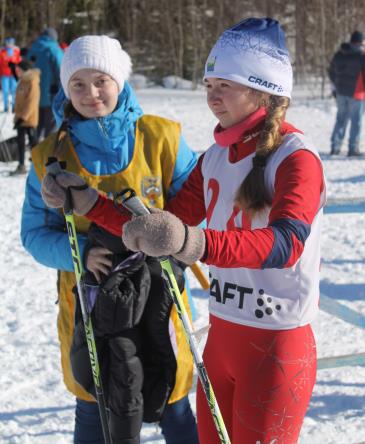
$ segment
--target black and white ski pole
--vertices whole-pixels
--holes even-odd
[[[63,210],[65,216],[68,236],[71,249],[72,257],[82,315],[92,373],[95,387],[96,395],[103,432],[105,444],[112,444],[112,441],[109,428],[106,404],[102,384],[99,364],[91,316],[88,311],[86,297],[82,281],[83,277],[83,267],[78,244],[73,212],[71,189],[67,189],[66,194],[66,201]],[[60,164],[56,158],[50,157],[47,162],[46,167],[47,173],[55,176],[62,171]]]
[[[169,291],[177,310],[178,315],[182,323],[184,331],[190,347],[199,378],[205,394],[218,434],[222,444],[230,444],[230,440],[211,384],[201,355],[199,351],[197,342],[195,338],[189,317],[170,262],[169,258],[158,258],[163,272],[163,276],[167,283]],[[132,189],[126,189],[117,195],[123,206],[130,211],[133,215],[138,216],[149,213],[148,209]]]

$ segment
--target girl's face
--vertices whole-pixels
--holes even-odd
[[[100,71],[92,69],[82,69],[73,74],[69,82],[68,87],[71,102],[75,109],[83,116],[87,118],[92,118],[103,117],[113,112],[116,107],[118,99],[118,85],[110,76]]]
[[[219,121],[222,128],[228,128],[242,121],[260,107],[260,100],[262,97],[250,88],[232,81],[219,78],[208,78],[204,80],[207,92],[207,102],[210,109]]]

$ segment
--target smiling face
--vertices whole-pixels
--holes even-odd
[[[219,121],[222,128],[228,128],[246,119],[251,114],[257,110],[260,106],[263,94],[239,83],[219,78],[206,78],[204,82],[207,92],[207,102],[210,109]]]
[[[73,74],[68,84],[68,90],[72,104],[77,111],[83,116],[87,118],[92,118],[103,117],[113,112],[116,107],[118,99],[118,85],[110,76],[100,71],[89,69],[82,69]]]

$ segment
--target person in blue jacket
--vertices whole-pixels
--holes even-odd
[[[52,134],[32,150],[32,164],[27,180],[22,214],[21,237],[24,247],[39,263],[58,270],[58,325],[64,381],[68,390],[76,396],[75,444],[87,443],[102,444],[103,440],[98,408],[93,397],[76,382],[73,376],[70,363],[70,352],[74,318],[75,298],[71,290],[75,283],[72,258],[63,214],[57,210],[46,207],[41,197],[41,182],[46,174],[45,164],[49,156],[54,155],[61,161],[67,161],[67,170],[80,175],[91,185],[109,195],[127,186],[135,188],[149,206],[163,208],[165,202],[177,193],[197,162],[197,156],[186,144],[179,124],[160,117],[144,114],[127,79],[131,69],[131,60],[117,40],[104,36],[84,36],[73,41],[66,51],[61,66],[61,79],[62,87],[54,99],[53,110],[59,130],[57,134]],[[160,423],[167,444],[198,444],[195,419],[187,396],[192,384],[192,359],[176,313],[170,316],[166,332],[174,337],[174,351],[176,358],[176,374],[174,387],[170,395]],[[99,282],[101,273],[107,273],[110,267],[109,252],[102,248],[87,248],[88,221],[84,218],[75,216],[75,220],[81,254],[84,260],[85,269],[93,273]]]
[[[43,134],[46,138],[55,128],[55,124],[52,112],[52,101],[60,86],[60,66],[63,55],[63,52],[58,43],[58,36],[57,31],[53,28],[46,28],[41,34],[33,43],[27,53],[27,58],[33,62],[35,67],[41,70],[41,83],[40,81],[41,94],[39,108],[39,122],[37,130],[37,136],[39,140]]]

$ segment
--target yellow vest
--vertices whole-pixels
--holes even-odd
[[[88,172],[81,164],[69,137],[64,139],[58,156],[58,160],[67,162],[67,171],[74,172],[84,179],[89,185],[107,194],[118,192],[127,187],[133,188],[142,199],[146,205],[163,208],[166,201],[176,161],[180,135],[180,125],[174,122],[159,117],[146,115],[137,120],[134,152],[131,160],[126,169],[115,174],[96,176]],[[59,298],[58,331],[61,350],[61,359],[64,381],[67,389],[78,398],[88,401],[95,399],[77,383],[73,376],[69,357],[74,327],[74,318],[75,302],[72,289],[76,283],[74,273],[70,272],[60,271],[58,284]],[[175,332],[177,349],[177,369],[175,386],[168,403],[177,401],[188,394],[192,384],[193,366],[192,357],[174,305],[169,316]],[[41,181],[46,174],[45,167],[48,157],[53,156],[56,135],[51,135],[32,150],[32,160],[38,177]],[[90,224],[86,217],[75,216],[76,229],[80,233],[86,233]],[[183,291],[183,297],[190,316],[190,311],[186,291]]]

